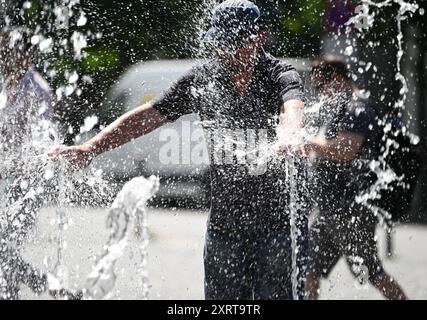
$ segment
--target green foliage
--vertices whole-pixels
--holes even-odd
[[[29,1],[27,2],[31,4],[30,5],[29,7],[24,9],[24,14],[26,19],[30,20],[31,19],[35,19],[37,16],[40,10],[40,3],[37,1]]]
[[[308,30],[320,32],[322,27],[323,15],[325,8],[325,0],[298,0],[291,6],[289,6],[290,11],[281,16],[282,23],[283,29],[295,33],[303,33]]]
[[[312,56],[317,54],[320,46],[320,38],[323,32],[323,15],[327,1],[325,0],[298,0],[294,1],[284,1],[280,11],[280,24],[278,27],[280,46],[280,55],[291,56]]]
[[[119,63],[120,59],[120,55],[119,51],[115,49],[105,48],[93,48],[85,51],[86,55],[82,62],[82,69],[86,72],[92,73],[102,71],[107,71],[116,69]]]

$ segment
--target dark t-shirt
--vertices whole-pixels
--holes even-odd
[[[369,100],[364,99],[360,96],[354,95],[349,101],[341,110],[337,112],[323,124],[327,138],[333,139],[338,133],[347,132],[360,134],[364,136],[364,141],[361,148],[354,159],[350,161],[319,160],[315,165],[317,179],[318,195],[318,201],[324,210],[331,210],[347,206],[355,200],[355,197],[368,188],[372,182],[373,176],[368,163],[378,157],[378,145],[380,136],[377,113]]]
[[[286,101],[294,99],[303,100],[302,80],[294,67],[267,54],[262,52],[244,95],[239,96],[228,72],[213,59],[192,69],[165,92],[153,101],[153,107],[160,113],[173,121],[186,114],[195,113],[199,115],[204,129],[211,162],[211,221],[226,213],[224,217],[230,222],[230,214],[240,221],[244,215],[252,221],[257,212],[266,216],[276,210],[272,206],[278,206],[277,199],[283,191],[279,186],[281,177],[276,174],[278,169],[272,155],[262,155],[263,150],[268,153],[270,144],[275,140],[277,123],[282,106]],[[258,165],[269,157],[267,166]]]
[[[275,122],[266,124],[266,120],[277,117],[284,102],[293,99],[303,99],[303,89],[301,79],[295,68],[289,64],[274,58],[270,55],[262,52],[252,78],[244,96],[239,97],[227,71],[213,59],[193,68],[164,93],[154,99],[153,104],[154,108],[169,119],[173,121],[186,114],[193,113],[199,114],[202,120],[212,120],[223,126],[234,128],[239,127],[263,127],[274,126]]]

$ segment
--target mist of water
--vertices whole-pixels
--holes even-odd
[[[148,299],[148,277],[146,273],[148,237],[147,234],[147,216],[145,208],[146,203],[157,191],[159,187],[159,179],[153,176],[147,179],[141,177],[135,178],[124,185],[111,207],[107,220],[107,227],[110,234],[102,253],[93,268],[87,279],[86,293],[88,297],[95,299],[101,299],[105,297],[112,291],[117,277],[114,271],[115,264],[122,254],[127,244],[127,239],[132,229],[132,224],[139,229],[141,240],[139,251],[140,258],[139,265],[140,284],[142,293],[139,298]]]

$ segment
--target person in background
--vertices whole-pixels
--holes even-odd
[[[37,189],[43,186],[47,191],[48,185],[36,185],[33,178],[37,175],[36,168],[29,168],[28,157],[33,156],[34,140],[43,139],[40,135],[49,135],[49,127],[53,114],[53,99],[49,85],[35,69],[31,63],[33,50],[28,37],[29,31],[19,27],[11,27],[0,30],[0,73],[2,88],[0,95],[0,157],[3,161],[0,165],[0,194],[2,201],[0,208],[0,299],[20,299],[20,283],[26,284],[33,292],[39,294],[47,290],[47,275],[38,270],[24,260],[20,254],[19,250],[29,231],[34,225],[37,214],[43,205],[43,200]],[[62,297],[75,298],[71,293],[65,290],[49,291],[55,297]],[[47,144],[49,144],[49,137],[44,137]]]
[[[314,62],[311,77],[311,83],[316,90],[320,101],[318,121],[319,132],[315,137],[308,140],[305,145],[306,151],[313,160],[316,179],[314,190],[316,191],[315,199],[319,212],[310,228],[309,253],[309,268],[306,284],[307,295],[311,299],[318,299],[321,278],[326,278],[341,257],[345,258],[353,274],[362,282],[370,281],[386,299],[407,299],[396,280],[386,273],[378,256],[375,232],[378,221],[374,213],[356,201],[356,197],[369,188],[373,182],[368,163],[379,156],[377,146],[380,136],[376,111],[371,102],[362,97],[359,90],[352,81],[350,71],[344,61],[339,56],[326,56]]]

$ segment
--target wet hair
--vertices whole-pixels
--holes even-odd
[[[320,76],[326,82],[331,82],[337,74],[347,81],[351,81],[351,73],[345,61],[342,57],[335,55],[328,55],[314,60],[312,64],[312,68],[311,73],[313,75]]]

